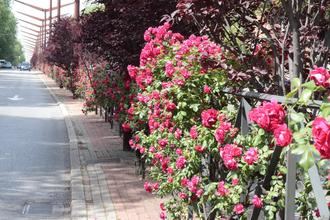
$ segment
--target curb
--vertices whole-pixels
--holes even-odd
[[[53,92],[48,86],[43,78],[39,77],[53,98],[59,106],[62,112],[67,129],[69,141],[70,148],[71,176],[71,206],[71,220],[87,220],[87,207],[85,199],[82,174],[81,171],[81,166],[79,157],[78,140],[69,114],[64,104],[58,100],[57,96]],[[42,74],[42,72],[36,72]]]

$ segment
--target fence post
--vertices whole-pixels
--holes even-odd
[[[241,134],[245,135],[246,134],[249,132],[249,128],[250,120],[248,119],[248,115],[249,111],[253,108],[251,106],[243,96],[240,101],[239,112],[238,112],[235,124],[235,127],[240,128]]]
[[[324,220],[329,220],[330,218],[329,207],[328,209],[327,201],[324,194],[325,194],[323,190],[322,185],[320,181],[320,177],[316,165],[314,164],[308,171],[308,172],[311,182],[313,190],[317,204],[317,206],[319,210],[321,219]]]
[[[289,149],[287,153],[287,165],[288,169],[286,177],[286,187],[285,206],[285,219],[289,220],[295,218],[295,202],[296,182],[296,166],[297,160],[296,155],[292,154],[291,149]]]

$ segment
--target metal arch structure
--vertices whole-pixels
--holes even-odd
[[[13,0],[16,2],[34,9],[44,13],[43,18],[38,17],[22,12],[18,11],[16,12],[30,18],[40,23],[38,24],[22,19],[17,19],[21,22],[40,29],[35,31],[35,29],[26,27],[24,24],[20,26],[26,30],[20,32],[26,34],[25,38],[29,40],[30,45],[29,46],[25,40],[24,45],[31,47],[34,42],[34,50],[38,50],[38,48],[43,50],[46,46],[47,40],[47,35],[50,36],[51,32],[51,28],[53,23],[53,19],[59,20],[61,17],[61,9],[64,7],[69,6],[74,4],[74,18],[78,20],[80,15],[80,0],[75,0],[72,2],[65,4],[61,4],[61,0],[57,0],[57,6],[53,7],[53,0],[49,0],[49,8],[42,8],[32,4],[28,3],[27,0]],[[57,16],[53,17],[53,10],[57,10]],[[48,17],[46,16],[48,12]],[[48,20],[48,25],[46,24]]]

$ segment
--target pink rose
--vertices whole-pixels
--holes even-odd
[[[185,193],[181,192],[178,193],[179,197],[179,198],[184,199],[185,199],[189,196]]]
[[[239,203],[240,204],[237,204],[235,205],[233,211],[234,209],[235,214],[241,215],[240,214],[244,213],[244,206],[243,205]]]
[[[178,141],[180,139],[182,135],[182,131],[180,129],[176,129],[175,133],[174,134],[175,137]]]
[[[189,180],[185,177],[182,179],[181,180],[181,185],[182,187],[186,187],[188,183]]]
[[[227,133],[230,132],[230,131],[232,127],[231,123],[226,122],[222,122],[220,125],[220,127],[216,130],[214,135],[218,143],[221,144],[224,142],[225,138]]]
[[[234,186],[238,185],[239,181],[239,179],[235,178],[233,178],[232,181],[232,185]]]
[[[203,90],[203,91],[205,94],[209,94],[213,91],[211,89],[208,85],[204,85]]]
[[[159,138],[158,143],[161,147],[162,148],[166,147],[167,143],[168,145],[168,140],[166,139],[160,139]]]
[[[205,150],[204,149],[201,145],[197,145],[194,147],[195,151],[196,151],[200,153],[201,153]]]
[[[255,163],[256,161],[257,163],[258,157],[258,152],[257,148],[249,148],[247,152],[246,152],[244,156],[244,160],[247,164],[251,165]]]
[[[218,184],[217,188],[216,195],[221,196],[227,196],[229,193],[229,191],[225,185],[225,182],[224,181],[220,181]]]
[[[242,154],[242,150],[237,145],[231,144],[227,144],[222,148],[220,148],[220,155],[223,161],[225,166],[230,170],[236,170],[238,167],[238,163],[235,158],[240,156]]]
[[[273,133],[275,140],[277,146],[285,147],[286,146],[290,144],[291,144],[292,140],[292,133],[290,129],[288,128],[286,124],[282,124],[275,129]]]
[[[153,189],[153,187],[151,183],[147,182],[144,183],[144,188],[146,191],[147,192],[151,193]]]
[[[176,168],[179,169],[183,169],[185,167],[186,161],[185,157],[183,156],[179,156],[179,157],[176,161]]]
[[[160,218],[161,220],[165,220],[166,219],[166,215],[164,211],[163,210],[160,214]]]
[[[310,71],[310,79],[312,79],[315,83],[317,86],[321,86],[327,88],[330,86],[330,82],[329,81],[330,75],[328,71],[324,68],[322,67],[318,67],[314,66],[314,69]]]
[[[197,127],[195,124],[192,128],[191,126],[190,133],[190,137],[193,139],[197,139],[198,136]]]
[[[313,121],[312,126],[312,134],[315,148],[320,152],[321,157],[326,159],[330,159],[330,126],[326,119],[325,119],[321,117],[318,117]]]
[[[201,114],[202,122],[203,126],[208,127],[206,128],[210,128],[217,122],[218,112],[218,111],[214,109],[207,109],[209,110],[204,110]]]
[[[260,127],[269,132],[273,131],[280,125],[284,123],[285,118],[286,114],[282,106],[275,101],[271,101],[273,102],[265,102],[260,106],[251,110],[249,113],[249,117],[251,121],[256,123]]]
[[[201,197],[204,192],[203,189],[198,189],[196,193],[196,195],[199,199]]]
[[[182,149],[178,148],[176,150],[176,154],[178,155],[182,155]]]
[[[172,63],[173,62],[168,61],[167,63],[166,61],[165,68],[165,73],[167,77],[171,78],[173,75],[175,71],[174,67]]]
[[[130,79],[135,79],[137,75],[138,71],[138,68],[134,66],[130,65],[128,65],[127,69],[130,77],[132,78]]]
[[[130,132],[132,130],[129,123],[123,123],[122,126],[124,132]]]
[[[176,109],[176,105],[174,103],[170,102],[169,101],[166,105],[166,110],[171,112],[175,110]]]
[[[253,205],[257,208],[261,208],[263,206],[263,202],[261,198],[256,195],[254,195],[252,201]]]

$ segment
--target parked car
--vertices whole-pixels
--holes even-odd
[[[0,60],[0,68],[4,68],[4,66],[6,63],[6,61],[4,60]]]
[[[31,63],[25,62],[23,62],[20,66],[20,70],[23,71],[21,70],[26,70],[31,71],[31,67],[32,68],[30,64]]]
[[[7,60],[3,66],[3,68],[10,69],[12,69],[12,65],[11,62],[8,61]]]

